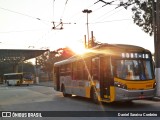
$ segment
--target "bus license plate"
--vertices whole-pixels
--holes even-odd
[[[138,97],[141,99],[143,99],[145,97],[142,95]]]

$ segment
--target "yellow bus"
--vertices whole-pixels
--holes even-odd
[[[54,84],[54,89],[62,92],[64,97],[75,95],[90,98],[96,103],[103,102],[126,101],[130,101],[140,99],[146,99],[154,97],[156,84],[154,73],[154,69],[153,65],[152,56],[150,51],[138,46],[118,44],[102,44],[88,50],[89,51],[82,55],[76,55],[72,57],[54,64],[55,79]]]
[[[33,80],[32,75],[31,73],[7,73],[3,75],[4,82],[7,83],[8,86],[15,85],[23,85],[21,84],[28,85],[33,84]]]

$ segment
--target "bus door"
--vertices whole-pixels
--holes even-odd
[[[101,98],[106,98],[110,96],[110,86],[112,85],[113,81],[111,73],[111,63],[110,65],[111,61],[110,63],[110,57],[109,56],[107,57],[102,57],[100,61],[100,92]]]
[[[99,87],[100,73],[100,58],[98,57],[94,57],[96,58],[92,58],[92,77],[94,82],[96,82],[96,85],[98,89]]]
[[[54,89],[57,89],[55,90],[60,91],[60,74],[59,67],[55,67],[55,72],[54,70],[55,74],[54,72],[55,76],[54,81],[55,86],[54,84]]]

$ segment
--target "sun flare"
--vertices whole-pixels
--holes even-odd
[[[87,52],[87,50],[83,45],[79,44],[71,44],[67,46],[74,52],[74,53],[82,55],[83,54],[86,52]]]

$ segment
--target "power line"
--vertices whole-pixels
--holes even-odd
[[[65,11],[67,4],[68,0],[66,0],[64,8],[60,19],[62,19],[65,12]]]
[[[46,23],[51,22],[37,17],[36,17],[26,14],[15,11],[1,7],[0,8],[0,9],[10,12],[21,15],[27,17],[37,20],[44,24],[48,26],[49,25],[44,22],[48,22]]]
[[[1,32],[0,30],[0,34],[8,33],[12,33],[23,32],[29,32],[38,31],[42,31],[40,30],[36,29],[38,30],[26,30],[14,31],[5,31]]]
[[[77,12],[70,17],[69,20],[70,20],[81,14],[82,14],[82,10],[83,8],[77,11],[80,11],[78,12]],[[76,19],[78,20],[73,20],[77,22],[78,21],[79,21],[84,17],[86,16],[81,16]],[[92,4],[87,7],[84,8],[89,9],[91,8],[91,7],[95,5],[96,4]],[[75,22],[74,23],[75,25]]]
[[[11,10],[1,7],[0,8],[0,9],[10,12],[14,13],[28,17],[38,20],[42,20],[39,18],[35,17],[22,13]]]
[[[53,0],[53,20],[54,18],[54,10],[55,4],[55,0]]]
[[[135,4],[135,2],[131,3],[132,2],[125,2],[125,3],[121,1],[119,5],[115,8],[108,12],[102,15],[96,19],[97,20],[101,18],[110,13],[118,8],[123,6],[125,9],[128,9],[126,8],[133,4]],[[116,2],[114,1],[108,2],[102,1],[104,0],[100,0],[95,3],[97,3],[101,1],[102,2],[103,2],[107,5],[112,5],[113,2]],[[108,17],[109,17],[121,11],[123,8],[107,16]],[[96,20],[94,20],[94,21],[95,21]]]
[[[99,0],[93,4],[97,4],[98,2],[102,2],[106,4],[101,7],[103,7],[107,5],[110,5],[114,2],[116,1],[107,2],[103,0]]]
[[[91,24],[96,24],[100,23],[113,22],[118,22],[122,21],[133,20],[131,19],[118,19],[120,20],[116,20],[104,21],[100,22],[88,23]]]
[[[100,19],[106,15],[114,11],[115,9],[115,8],[105,13],[94,20],[93,21],[99,20]],[[112,15],[118,13],[116,12],[114,12],[114,13],[106,17],[108,17]],[[121,11],[123,9],[121,9],[117,12]]]

